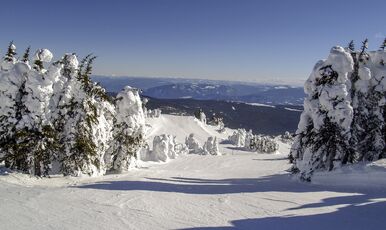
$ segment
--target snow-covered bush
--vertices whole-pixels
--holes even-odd
[[[307,96],[304,102],[304,108],[290,155],[290,160],[294,163],[293,172],[299,174],[302,179],[310,180],[313,173],[320,170],[331,170],[343,164],[354,163],[360,161],[372,161],[384,157],[385,141],[385,118],[386,112],[385,107],[386,77],[386,68],[384,64],[386,53],[383,49],[367,53],[367,39],[363,42],[361,50],[355,51],[352,45],[345,49],[341,47],[333,47],[328,58],[317,63],[305,85],[305,92]]]
[[[247,143],[247,145],[249,144],[244,141],[246,141],[247,133],[245,129],[236,129],[238,130],[234,131],[232,135],[228,137],[228,140],[234,145],[238,147],[245,147]]]
[[[131,156],[135,156],[142,142],[144,119],[141,103],[138,95],[134,93],[130,94],[128,88],[119,94],[128,97],[117,101],[117,106],[107,95],[104,89],[90,80],[90,76],[94,57],[88,56],[79,64],[77,58],[74,54],[67,54],[58,61],[49,64],[53,55],[48,49],[39,49],[34,56],[33,69],[29,64],[29,47],[26,51],[21,60],[15,58],[16,46],[11,43],[2,64],[0,72],[0,160],[5,162],[6,167],[39,176],[44,176],[54,173],[62,173],[66,175],[100,175],[111,169],[118,170],[126,169]]]
[[[201,154],[202,152],[203,151],[198,142],[194,137],[194,134],[192,133],[187,137],[185,139],[185,144],[187,147],[189,151],[189,153],[194,154]]]
[[[279,145],[276,140],[266,136],[256,135],[250,140],[250,144],[249,148],[252,150],[259,151],[257,152],[264,153],[272,153],[276,152],[279,148]]]
[[[203,150],[203,155],[221,155],[220,150],[219,152],[218,142],[216,137],[208,137],[207,141],[204,143]]]
[[[271,153],[277,151],[279,146],[277,142],[274,139],[267,137],[259,135],[254,135],[250,129],[248,132],[244,129],[239,129],[235,131],[234,131],[232,135],[228,137],[228,139],[232,144],[236,146],[244,149],[247,150],[257,151],[263,153]]]
[[[146,117],[151,118],[157,118],[161,116],[161,109],[159,109],[149,110],[151,109],[147,110],[147,114]]]
[[[188,151],[187,147],[183,144],[177,143],[176,144],[175,137],[171,135],[162,134],[164,135],[155,136],[153,140],[153,149],[149,151],[149,148],[145,148],[141,150],[141,160],[146,161],[160,161],[165,162],[171,159],[175,159],[178,155],[186,154]]]

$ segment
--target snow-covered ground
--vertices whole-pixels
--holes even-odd
[[[225,228],[246,229],[351,229],[384,229],[386,225],[386,161],[380,161],[370,164],[344,168],[338,171],[316,175],[313,179],[313,183],[302,183],[292,178],[286,170],[290,167],[286,158],[289,151],[289,145],[281,142],[278,154],[260,154],[243,151],[220,140],[220,151],[225,155],[219,156],[185,155],[166,163],[155,163],[143,162],[141,168],[132,170],[125,174],[88,178],[54,177],[50,179],[39,179],[16,173],[8,172],[2,167],[0,171],[0,229],[221,229]],[[166,134],[175,135],[177,142],[183,143],[190,133],[194,133],[198,141],[203,144],[209,136],[216,136],[219,140],[227,138],[234,130],[228,130],[220,135],[214,127],[204,125],[190,117],[163,115],[159,118],[148,119],[148,140],[151,141],[155,135]]]

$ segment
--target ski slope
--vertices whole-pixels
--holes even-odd
[[[302,183],[292,178],[286,170],[290,167],[286,159],[289,149],[288,144],[281,143],[278,154],[259,154],[240,150],[222,141],[220,148],[224,155],[218,156],[184,155],[167,163],[155,163],[143,162],[141,168],[135,169],[123,175],[109,175],[91,178],[74,178],[57,176],[49,179],[40,179],[0,169],[0,229],[265,229],[324,229],[384,229],[386,225],[385,213],[386,209],[386,161],[380,161],[370,164],[344,168],[333,173],[317,175],[312,183]],[[148,119],[147,131],[149,143],[155,135],[164,133],[176,135],[178,142],[183,142],[189,133],[194,133],[199,141],[203,142],[210,136],[216,135],[219,139],[225,139],[233,130],[228,130],[223,134],[218,134],[215,127],[203,125],[191,117],[181,117],[162,114],[161,118]]]

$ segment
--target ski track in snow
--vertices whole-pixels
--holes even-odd
[[[265,229],[381,229],[386,225],[386,183],[373,187],[368,184],[352,186],[340,184],[346,179],[344,171],[321,176],[315,183],[302,183],[292,178],[286,170],[290,167],[286,159],[289,149],[288,144],[280,143],[279,154],[260,154],[239,150],[227,144],[219,144],[224,156],[207,156],[191,155],[181,156],[167,163],[157,163],[143,162],[141,168],[132,170],[126,174],[87,178],[54,177],[50,179],[39,179],[15,173],[8,174],[0,167],[0,229]],[[159,118],[149,119],[149,123],[152,127],[148,132],[149,141],[156,135],[164,133],[177,135],[177,142],[184,142],[185,136],[193,132],[201,144],[210,136],[216,135],[220,139],[225,139],[231,130],[219,135],[213,127],[203,125],[192,118],[163,115]],[[386,172],[384,164],[379,164],[375,175],[385,178]]]

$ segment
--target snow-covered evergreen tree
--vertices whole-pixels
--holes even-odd
[[[30,50],[30,46],[26,49],[25,53],[24,53],[21,61],[25,63],[29,64],[29,60]]]
[[[1,66],[2,71],[3,70],[7,70],[11,68],[16,61],[16,59],[15,55],[17,54],[16,51],[16,47],[13,42],[12,40],[9,45]]]
[[[126,171],[135,161],[137,157],[137,153],[142,145],[143,144],[145,121],[145,116],[142,107],[142,103],[137,89],[127,86],[117,95],[116,108],[116,119],[114,120],[113,137],[113,143],[110,150],[111,151],[110,155],[111,159],[107,160],[112,163],[112,169],[118,171]]]
[[[228,140],[234,145],[238,147],[246,147],[244,146],[249,145],[249,143],[246,143],[247,133],[248,132],[244,129],[236,129],[238,130],[234,131],[232,135],[228,137]]]
[[[39,176],[46,176],[53,173],[62,173],[66,175],[100,175],[112,168],[116,170],[126,168],[128,159],[127,154],[134,154],[142,142],[144,117],[138,93],[133,96],[126,90],[126,98],[120,98],[115,106],[112,99],[107,95],[104,89],[90,80],[90,76],[92,69],[92,63],[95,57],[87,56],[79,65],[75,54],[66,54],[62,59],[44,67],[44,62],[51,62],[52,54],[48,49],[39,49],[35,54],[34,68],[29,67],[29,47],[20,62],[14,57],[15,46],[11,43],[8,54],[4,59],[0,73],[0,162],[5,161],[6,167]]]
[[[368,51],[368,39],[362,42],[361,50],[355,51],[352,45],[344,50],[338,47],[334,47],[328,59],[317,63],[310,77],[305,84],[305,91],[308,96],[304,103],[304,111],[301,116],[296,137],[290,155],[290,159],[294,164],[293,170],[300,173],[303,179],[309,180],[314,171],[321,170],[331,170],[342,164],[353,163],[364,161],[371,161],[386,157],[386,128],[385,124],[386,118],[386,86],[386,69],[383,61],[386,57],[383,43],[379,51]]]
[[[305,90],[307,97],[304,103],[304,112],[302,113],[297,132],[297,137],[291,151],[291,155],[294,160],[294,172],[300,172],[301,178],[309,180],[314,171],[319,170],[330,170],[339,165],[352,161],[349,140],[351,136],[350,129],[353,117],[353,109],[350,103],[350,99],[349,90],[350,82],[348,78],[354,69],[354,63],[351,54],[346,51],[341,47],[333,47],[327,60],[318,62],[315,66],[309,78],[305,84]]]
[[[192,133],[187,137],[185,139],[185,143],[188,149],[189,149],[189,153],[194,154],[201,154],[202,150],[203,151],[198,142],[195,138],[193,133]]]
[[[267,136],[257,135],[251,139],[249,149],[254,150],[260,153],[272,153],[276,152],[279,148],[279,145],[276,140],[273,139]]]
[[[204,143],[203,150],[203,154],[206,155],[221,155],[220,150],[219,152],[218,142],[216,137],[208,137],[207,141]]]

